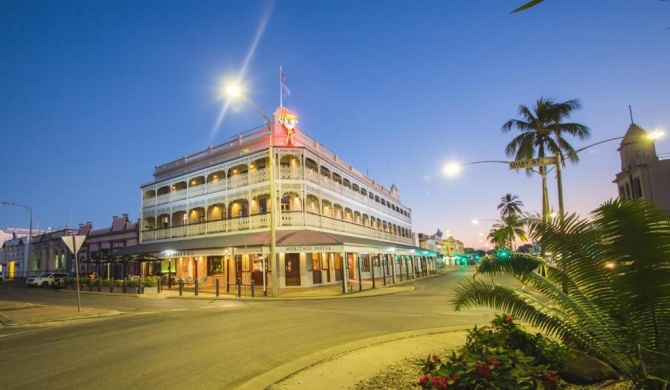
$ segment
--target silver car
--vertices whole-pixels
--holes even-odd
[[[63,277],[67,276],[67,273],[62,273],[46,272],[37,276],[29,277],[26,282],[29,287],[46,286],[51,286],[53,282],[55,277]]]

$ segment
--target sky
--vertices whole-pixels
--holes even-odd
[[[412,209],[413,230],[418,233],[447,232],[471,247],[483,248],[502,196],[509,193],[519,196],[528,212],[541,211],[541,182],[539,176],[529,177],[502,164],[468,164],[455,179],[441,174],[444,163],[508,159],[503,150],[516,133],[503,134],[500,126],[517,115],[519,104],[531,106],[541,97],[564,101],[578,98],[582,106],[568,120],[590,126],[590,140],[569,139],[575,148],[626,134],[632,118],[644,130],[670,130],[670,3],[653,0],[589,0],[548,0],[524,12],[511,14],[525,0],[399,0],[173,1],[0,0],[0,200],[33,207],[34,229],[59,228],[92,222],[94,228],[110,227],[113,216],[128,214],[133,221],[140,217],[141,184],[152,181],[154,167],[227,141],[230,137],[262,124],[262,117],[243,103],[231,103],[226,110],[219,91],[227,82],[240,81],[248,98],[269,115],[279,106],[279,70],[282,66],[290,93],[283,104],[298,115],[298,129],[387,188],[396,184],[402,204]],[[584,150],[579,165],[568,164],[563,171],[565,211],[587,217],[592,210],[618,194],[612,181],[619,170],[618,140]],[[0,228],[28,226],[30,214],[21,207],[0,206]],[[549,177],[550,206],[557,211],[556,183]],[[670,139],[655,142],[659,154],[670,152]],[[486,219],[475,226],[472,219]]]

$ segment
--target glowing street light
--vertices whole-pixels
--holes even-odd
[[[454,162],[444,165],[443,169],[443,173],[447,176],[452,177],[458,175],[463,167],[469,165],[479,164],[486,163],[496,163],[509,164],[509,161],[495,160],[487,160],[485,161],[478,161],[466,163],[460,163]]]
[[[244,101],[257,111],[264,119],[267,125],[271,124],[273,122],[268,115],[264,113],[261,109],[244,95],[241,89],[238,85],[234,84],[226,87],[225,91],[225,95],[232,99],[240,99]]]
[[[499,222],[499,220],[497,219],[473,219],[472,222],[472,224],[477,225],[482,221],[492,221]]]
[[[235,85],[229,85],[226,89],[226,94],[229,98],[236,99],[242,99],[259,113],[264,119],[269,131],[269,166],[271,203],[270,206],[270,257],[273,269],[272,276],[272,280],[273,284],[272,289],[273,296],[277,296],[279,279],[278,277],[279,269],[276,253],[276,210],[277,206],[275,190],[274,156],[273,151],[273,136],[272,121],[268,115],[266,114],[243,94],[239,86]],[[265,286],[264,295],[267,295],[267,290]],[[266,273],[264,272],[264,279]]]

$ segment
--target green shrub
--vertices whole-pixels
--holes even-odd
[[[114,287],[123,287],[124,280],[120,279],[115,279],[117,280],[113,280],[113,283]]]
[[[105,286],[110,287],[108,286],[112,285],[112,280],[108,279],[101,279],[102,281],[102,285]]]
[[[128,279],[127,286],[130,287],[139,287],[139,280],[137,279],[130,279],[129,281]]]
[[[444,359],[436,355],[432,355],[420,363],[422,375],[419,380],[419,384],[424,390],[463,389],[558,389],[562,382],[556,371],[561,368],[570,355],[567,349],[556,342],[539,334],[533,335],[528,333],[512,321],[511,315],[501,315],[493,319],[491,327],[475,328],[469,331],[465,345]]]
[[[145,281],[144,282],[144,286],[147,287],[156,287],[157,285],[157,281],[155,277],[147,277]]]

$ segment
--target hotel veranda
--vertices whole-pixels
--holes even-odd
[[[373,278],[388,284],[435,272],[436,254],[414,246],[410,208],[401,203],[396,186],[386,188],[355,169],[297,129],[295,116],[281,106],[267,124],[260,129],[241,134],[230,141],[155,167],[154,181],[141,185],[140,244],[116,251],[113,255],[148,255],[163,259],[159,264],[150,265],[152,273],[169,273],[179,279],[198,280],[201,286],[212,286],[218,278],[220,283],[240,283],[245,286],[253,284],[267,294],[282,288],[309,287],[340,283],[345,292],[356,282]]]

